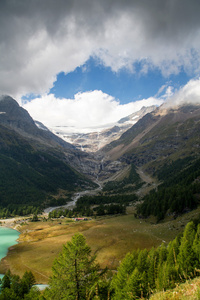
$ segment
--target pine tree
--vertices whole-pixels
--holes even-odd
[[[158,250],[159,254],[159,259],[158,264],[161,266],[166,260],[168,253],[166,246],[165,247],[164,243],[162,243]]]
[[[168,248],[167,264],[170,265],[175,265],[178,269],[178,264],[177,259],[179,251],[180,242],[179,242],[178,238],[176,238],[171,242],[169,243]]]
[[[186,278],[189,276],[187,275],[191,276],[191,274],[194,270],[195,258],[195,253],[193,248],[193,244],[195,237],[195,226],[193,222],[189,222],[186,226],[183,236],[181,240],[181,243],[179,248],[178,261],[182,275]]]
[[[62,251],[57,259],[55,259],[52,269],[53,275],[50,280],[50,288],[46,295],[48,299],[57,299],[55,300],[64,299],[75,299],[77,300],[86,299],[93,285],[96,283],[100,276],[99,271],[99,266],[95,262],[95,256],[91,256],[91,249],[86,243],[85,237],[81,234],[78,233],[73,236],[71,241],[64,245]]]
[[[21,284],[23,292],[23,294],[25,294],[29,293],[29,292],[31,288],[35,283],[35,279],[34,276],[31,271],[26,271],[23,276],[21,280]]]
[[[141,297],[142,295],[142,281],[141,274],[137,268],[135,268],[135,269],[131,275],[127,283],[126,292],[126,297],[123,299],[128,299],[126,300],[133,299],[137,299]]]
[[[139,272],[141,273],[145,271],[147,271],[147,255],[148,253],[146,249],[142,250],[140,250],[137,261],[137,267]]]
[[[2,292],[5,288],[9,288],[10,290],[11,282],[11,273],[9,269],[5,274],[2,280],[1,284],[1,288]]]
[[[169,281],[168,266],[166,262],[164,262],[160,265],[159,265],[157,278],[156,281],[156,288],[159,290],[165,289],[169,287]]]
[[[32,287],[29,293],[24,295],[24,299],[27,300],[45,300],[41,294],[38,288],[34,286],[35,287]]]
[[[6,288],[1,292],[0,296],[0,300],[21,300],[22,298],[17,295],[16,294],[13,289],[7,288]]]
[[[123,260],[120,265],[117,273],[113,278],[112,283],[112,287],[114,288],[115,292],[114,299],[118,300],[122,300],[125,299],[126,291],[126,286],[129,278],[133,272],[136,267],[137,264],[138,252],[134,251],[133,253],[128,253]]]
[[[11,284],[10,288],[14,291],[14,293],[22,298],[23,298],[23,293],[22,289],[21,280],[19,276],[17,275],[11,275]]]
[[[150,294],[155,287],[155,282],[157,275],[158,257],[158,253],[153,247],[149,252],[147,260],[148,270],[148,274],[147,272],[148,278],[148,293]]]
[[[195,263],[194,268],[198,270],[199,273],[200,265],[200,224],[198,224],[197,229],[195,236],[195,237],[192,248],[195,254],[195,259],[196,259]]]

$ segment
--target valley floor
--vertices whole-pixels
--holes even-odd
[[[116,270],[120,262],[127,253],[135,249],[140,249],[156,247],[163,243],[167,243],[176,237],[178,233],[182,232],[186,223],[199,215],[200,209],[191,212],[179,217],[175,220],[170,217],[162,223],[156,224],[154,220],[150,218],[146,220],[142,219],[136,219],[134,216],[134,207],[127,207],[127,215],[118,215],[106,217],[106,216],[86,221],[75,222],[71,219],[63,219],[34,222],[29,222],[22,219],[20,224],[19,219],[7,221],[8,220],[1,220],[3,226],[10,226],[20,231],[19,243],[11,247],[7,256],[2,261],[0,265],[0,273],[4,273],[9,267],[12,273],[22,276],[26,270],[31,270],[36,278],[37,283],[47,283],[48,279],[51,274],[51,268],[54,260],[58,255],[62,249],[62,245],[69,241],[76,232],[81,232],[86,238],[87,243],[91,248],[93,253],[97,254],[97,260],[102,267],[108,266],[109,269]]]

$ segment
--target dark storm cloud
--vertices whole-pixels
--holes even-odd
[[[164,1],[158,0],[134,0],[130,1],[122,0],[36,0],[0,0],[0,91],[14,95],[28,93],[43,93],[51,87],[59,71],[69,72],[81,65],[92,55],[98,56],[104,64],[116,71],[123,67],[133,70],[135,61],[142,61],[143,68],[140,72],[147,72],[149,68],[158,67],[166,75],[179,72],[181,67],[193,72],[199,72],[200,28],[200,0],[168,0]]]

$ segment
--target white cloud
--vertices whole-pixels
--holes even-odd
[[[115,99],[113,97],[98,90],[83,93],[79,93],[75,95],[74,99],[57,99],[53,94],[42,96],[44,97],[35,99],[23,105],[23,106],[30,114],[34,119],[41,122],[49,128],[53,128],[56,126],[63,126],[73,127],[79,131],[83,129],[87,128],[88,132],[94,130],[94,128],[100,127],[117,122],[119,120],[123,117],[127,116],[132,113],[137,111],[144,106],[159,105],[164,101],[156,98],[150,98],[126,104],[122,105]]]
[[[196,104],[200,105],[200,79],[191,79],[186,85],[181,88],[168,98],[165,104],[165,106],[169,107],[173,107],[186,104]]]
[[[105,65],[111,67],[114,72],[124,67],[134,71],[133,64],[139,61],[143,63],[141,73],[147,73],[149,67],[158,67],[164,75],[176,74],[183,68],[192,73],[200,71],[200,6],[198,0],[161,1],[157,0],[150,1],[126,0],[90,0],[86,1],[80,0],[73,1],[59,0],[40,0],[18,1],[9,0],[0,2],[0,93],[6,93],[16,97],[23,94],[31,93],[42,94],[49,91],[52,86],[57,74],[62,71],[67,73],[84,64],[92,54],[99,57]]]
[[[74,99],[57,98],[52,94],[42,96],[24,104],[23,107],[29,112],[33,119],[41,122],[48,127],[52,129],[58,126],[65,127],[69,127],[69,131],[78,132],[89,132],[96,131],[97,128],[102,128],[109,127],[121,119],[139,110],[144,106],[148,106],[155,105],[159,106],[162,104],[166,107],[173,107],[185,104],[200,104],[200,79],[192,79],[184,86],[174,92],[172,86],[162,86],[159,90],[155,97],[151,97],[147,99],[140,100],[121,105],[120,102],[113,97],[99,90],[75,94]]]

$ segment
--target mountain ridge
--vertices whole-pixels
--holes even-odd
[[[51,131],[46,131],[39,129],[36,125],[34,121],[26,110],[19,106],[19,104],[14,99],[9,96],[1,96],[0,105],[0,112],[1,110],[0,119],[0,123],[6,126],[10,127],[26,138],[32,139],[32,138],[36,139],[41,143],[42,143],[54,146],[54,147],[60,145],[66,148],[75,149],[72,145],[60,139],[57,136],[53,135]],[[52,141],[50,144],[50,139]]]
[[[162,107],[158,108],[153,112],[146,115],[141,119],[121,136],[118,140],[106,146],[101,150],[108,156],[110,155],[112,160],[112,154],[117,146],[123,148],[123,149],[120,153],[115,156],[118,158],[122,155],[125,154],[135,148],[136,146],[144,144],[151,140],[159,138],[159,134],[157,133],[162,133],[162,138],[164,138],[167,134],[166,129],[178,122],[180,127],[183,123],[189,120],[196,118],[198,119],[200,115],[200,106],[184,105],[186,106],[182,106],[178,109],[172,109],[166,110]],[[178,131],[176,131],[175,136],[178,136]],[[166,132],[165,136],[163,134]]]

